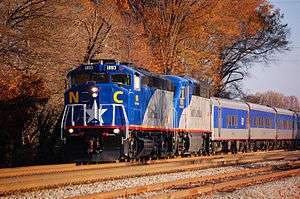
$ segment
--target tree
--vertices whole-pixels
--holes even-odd
[[[185,41],[191,37],[185,33],[189,30],[194,28],[187,26],[192,23],[188,21],[194,19],[198,15],[205,13],[213,4],[202,1],[194,1],[190,0],[184,1],[183,0],[177,1],[170,1],[166,0],[160,1],[129,1],[131,0],[123,2],[126,8],[125,12],[142,25],[144,34],[142,34],[147,40],[151,54],[154,58],[156,60],[155,65],[159,67],[156,72],[167,74],[177,74],[184,71],[183,63],[183,58],[181,55]],[[153,66],[149,66],[151,69]]]
[[[2,64],[0,68],[0,108],[1,114],[11,115],[7,118],[0,118],[1,124],[11,124],[16,120],[17,128],[7,127],[1,136],[8,136],[6,148],[12,152],[17,151],[15,146],[38,148],[39,142],[48,147],[60,121],[60,116],[63,105],[64,80],[68,71],[79,64],[89,62],[93,59],[110,58],[131,62],[155,72],[163,74],[189,75],[197,79],[207,79],[212,82],[217,95],[223,95],[230,85],[238,87],[238,81],[247,74],[247,69],[254,60],[263,60],[268,61],[270,54],[278,50],[286,50],[287,42],[287,30],[286,25],[282,24],[280,12],[273,9],[266,0],[249,0],[245,1],[227,0],[198,1],[194,0],[109,0],[105,1],[93,0],[75,0],[71,1],[59,0],[1,0],[0,5],[0,59]],[[10,135],[19,136],[16,140]],[[48,153],[43,156],[52,156]]]
[[[256,19],[255,23],[259,23],[261,27],[253,33],[249,26],[254,24],[250,21],[249,25],[244,27],[240,35],[235,38],[233,45],[223,47],[221,54],[222,63],[218,71],[218,74],[222,80],[222,83],[218,89],[217,93],[221,93],[231,85],[234,89],[239,88],[239,83],[247,74],[249,68],[253,62],[263,61],[267,63],[277,51],[281,51],[288,50],[288,39],[289,31],[286,24],[282,24],[281,20],[283,16],[278,9],[274,10],[267,7],[270,5],[262,5],[257,11]],[[249,21],[254,20],[250,18]]]
[[[50,22],[56,21],[52,4],[46,0],[26,0],[18,1],[4,0],[0,2],[0,17],[1,21],[0,26],[0,58],[1,62],[0,75],[0,114],[7,117],[0,117],[1,129],[0,143],[1,153],[6,155],[1,156],[0,165],[4,162],[8,165],[17,165],[26,159],[24,147],[31,145],[26,145],[27,141],[32,140],[30,134],[23,133],[29,128],[27,124],[31,123],[37,110],[48,101],[49,97],[44,81],[37,73],[38,69],[45,63],[45,60],[50,60],[54,57],[51,53],[51,43],[52,35]],[[34,153],[26,151],[31,154],[33,159]]]
[[[81,1],[84,3],[85,7],[83,14],[79,15],[78,20],[80,24],[83,28],[83,34],[86,35],[87,45],[83,60],[85,63],[89,62],[93,59],[95,59],[95,56],[103,51],[104,43],[107,39],[109,35],[112,28],[112,20],[114,12],[113,11],[113,5],[108,6],[106,3],[112,3],[109,1]]]
[[[211,79],[214,85],[215,95],[221,95],[229,85],[237,89],[237,82],[243,79],[253,61],[260,60],[268,61],[271,54],[277,51],[286,50],[288,42],[287,40],[288,32],[287,26],[281,22],[282,16],[279,11],[273,9],[267,0],[231,1],[233,0],[197,1],[181,1],[158,0],[154,1],[124,0],[119,3],[123,5],[122,11],[127,17],[131,15],[131,19],[142,25],[145,39],[146,38],[151,54],[156,61],[154,65],[161,66],[154,72],[159,72],[165,74],[187,74],[199,79]],[[148,66],[150,70],[154,66]]]
[[[12,67],[19,70],[28,71],[35,67],[37,59],[42,60],[51,58],[49,48],[52,47],[50,39],[52,38],[52,34],[50,21],[53,23],[56,17],[55,12],[55,8],[52,6],[55,1],[43,0],[23,0],[19,1],[15,0],[4,0],[0,2],[0,11],[1,9],[0,18],[1,22],[0,27],[1,34],[0,41],[0,55],[1,63]]]
[[[244,100],[250,102],[264,105],[281,108],[288,109],[296,111],[300,111],[300,103],[297,97],[295,96],[286,96],[281,93],[273,91],[266,91],[268,92],[257,93],[253,95],[249,95],[244,97]]]
[[[74,1],[54,0],[27,0],[15,1],[5,0],[0,2],[1,17],[0,32],[0,57],[2,64],[0,70],[0,113],[9,116],[0,118],[0,123],[4,125],[2,129],[0,138],[1,146],[1,154],[9,154],[0,163],[5,162],[9,165],[20,164],[26,160],[37,161],[41,142],[45,145],[50,145],[56,133],[55,129],[60,120],[61,111],[63,103],[64,79],[68,70],[78,64],[91,59],[102,49],[110,29],[109,20],[113,14],[110,10],[109,1],[103,9],[104,3],[79,0]],[[49,150],[43,156],[52,156]]]

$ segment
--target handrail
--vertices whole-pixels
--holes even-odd
[[[66,117],[68,114],[71,107],[71,122],[72,126],[75,126],[74,116],[75,112],[74,111],[74,107],[78,106],[82,106],[83,108],[83,124],[84,126],[88,126],[87,121],[87,105],[85,104],[69,104],[65,106],[62,119],[61,126],[61,140],[65,139],[64,138],[63,134],[64,132],[64,128],[66,125]],[[98,112],[99,111],[105,106],[111,106],[112,108],[113,115],[112,116],[112,125],[110,126],[115,126],[116,116],[116,107],[121,107],[124,116],[126,132],[125,133],[125,138],[126,140],[129,136],[129,123],[128,116],[127,116],[125,108],[123,104],[101,104],[100,103]],[[101,118],[97,118],[98,120]],[[98,114],[99,116],[101,115],[99,114]]]

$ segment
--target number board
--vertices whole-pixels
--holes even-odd
[[[111,66],[106,66],[106,69],[109,70],[117,70],[117,66],[113,65]]]
[[[93,70],[94,69],[93,65],[87,65],[83,68],[86,70]]]

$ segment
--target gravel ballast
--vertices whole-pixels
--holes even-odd
[[[269,162],[241,165],[243,166],[234,166],[214,168],[209,169],[192,171],[186,172],[181,172],[169,174],[165,174],[150,176],[132,178],[117,180],[88,184],[67,186],[53,189],[22,193],[8,196],[7,198],[66,198],[70,197],[83,195],[100,192],[132,187],[163,182],[174,181],[179,179],[183,179],[204,176],[215,175],[234,171],[238,171],[243,169],[267,165],[275,165],[284,163],[284,161],[269,161]],[[300,176],[298,180],[298,185],[300,182]],[[222,197],[223,193],[218,196]]]
[[[283,179],[276,181],[256,185],[247,187],[231,192],[224,192],[216,193],[212,195],[200,197],[197,198],[200,199],[244,199],[249,198],[258,199],[284,199],[288,198],[292,199],[300,197],[300,176],[294,176],[296,177],[292,177]]]

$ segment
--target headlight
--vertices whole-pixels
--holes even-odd
[[[115,129],[112,131],[116,134],[120,133],[120,129]]]
[[[96,87],[92,87],[91,90],[93,93],[98,92],[98,88]]]
[[[92,97],[96,98],[98,95],[97,93],[92,93]]]
[[[69,133],[73,133],[74,132],[74,128],[73,130],[72,128],[68,130]]]

